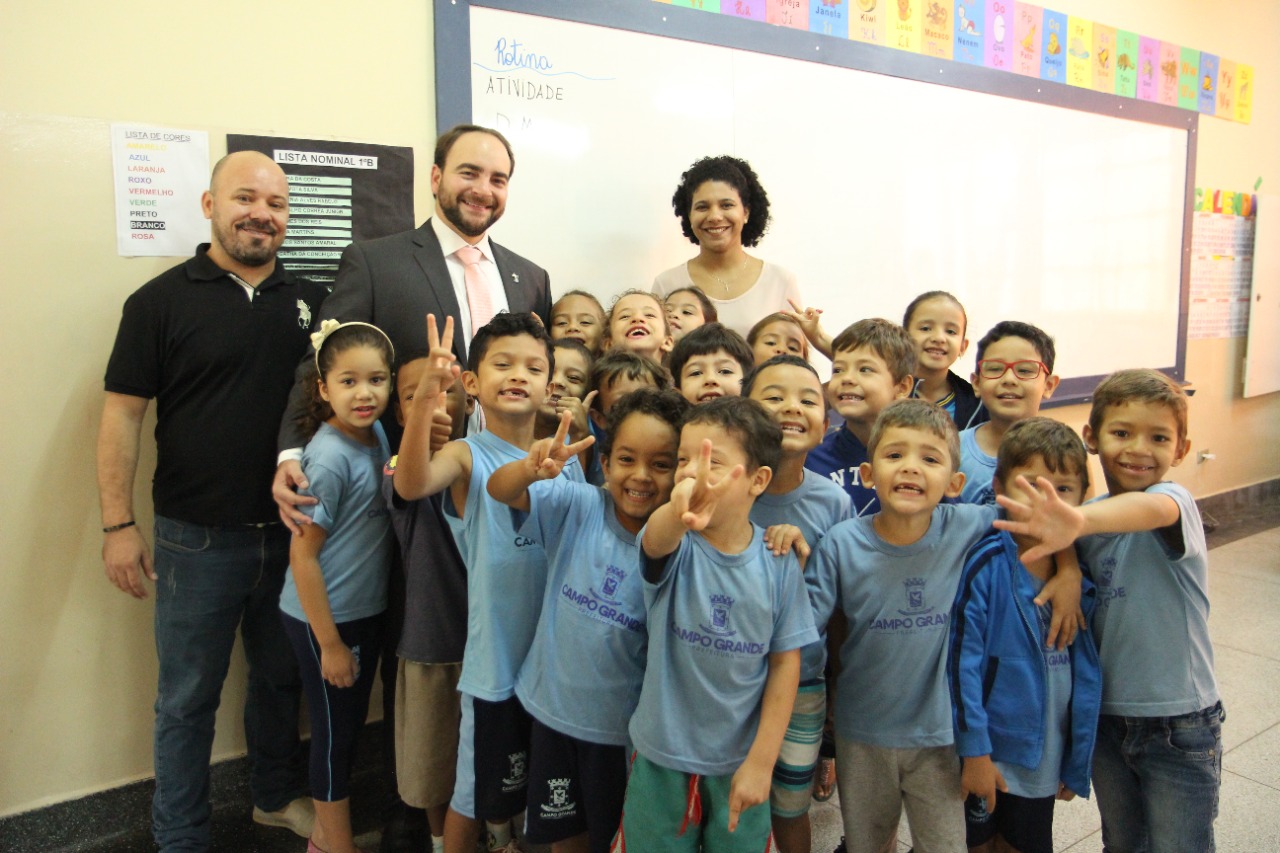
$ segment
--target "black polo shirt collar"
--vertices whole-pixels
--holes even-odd
[[[210,282],[225,278],[242,287],[238,278],[215,263],[207,254],[211,243],[203,243],[198,245],[194,256],[185,262],[185,272],[191,282]],[[294,283],[294,278],[277,256],[275,267],[270,276],[254,288],[259,292],[271,287]]]

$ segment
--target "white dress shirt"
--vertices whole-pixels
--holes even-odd
[[[469,344],[474,335],[466,290],[464,265],[455,253],[468,243],[446,223],[434,216],[429,220],[441,247],[459,308],[459,321],[454,332]],[[494,259],[487,233],[475,246],[481,251],[482,257],[479,267],[489,292],[495,315],[509,310],[505,289]],[[437,320],[442,329],[443,317]]]

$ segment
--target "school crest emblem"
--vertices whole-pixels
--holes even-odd
[[[722,636],[732,636],[737,633],[730,627],[731,611],[736,599],[724,594],[715,594],[710,597],[710,625],[699,625],[706,633]]]
[[[548,796],[546,802],[541,804],[540,810],[544,818],[556,818],[568,816],[576,810],[576,803],[570,800],[569,784],[570,786],[570,778],[552,778],[547,780],[548,788]]]
[[[604,580],[600,587],[599,591],[591,590],[597,598],[613,605],[620,604],[617,600],[618,591],[627,574],[625,571],[615,566],[610,565],[606,568]]]
[[[898,611],[904,615],[915,614],[926,612],[924,595],[926,583],[924,578],[914,577],[916,578],[908,578],[904,581],[907,609]]]
[[[509,791],[525,785],[527,781],[527,751],[522,751],[509,754],[509,773],[503,780],[504,790]]]

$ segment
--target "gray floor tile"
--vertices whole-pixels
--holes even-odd
[[[1061,853],[1103,853],[1103,848],[1101,838],[1101,832],[1099,831],[1067,848],[1054,848]]]
[[[1215,648],[1215,669],[1227,716],[1223,731],[1224,748],[1228,751],[1280,722],[1280,704],[1275,700],[1280,694],[1280,662],[1218,644]]]
[[[812,834],[812,852],[817,853],[832,853],[844,834],[839,807],[839,799],[837,795],[825,803],[814,802],[810,811]]]
[[[1078,797],[1071,801],[1055,803],[1054,816],[1054,850],[1065,850],[1099,832],[1101,824],[1095,802]]]
[[[1280,850],[1280,791],[1226,771],[1222,781],[1219,817],[1215,824],[1217,853],[1255,853]]]
[[[1280,584],[1280,528],[1272,529],[1213,549],[1210,553],[1211,590],[1217,573],[1225,573]]]
[[[1251,576],[1222,571],[1210,574],[1210,635],[1215,647],[1226,647],[1249,652],[1275,660],[1280,660],[1280,647],[1276,641],[1280,636],[1280,584],[1263,581]]]
[[[1226,753],[1223,762],[1224,770],[1276,790],[1280,793],[1280,724],[1263,732]]]

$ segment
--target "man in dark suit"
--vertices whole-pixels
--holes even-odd
[[[321,319],[371,322],[386,332],[400,357],[427,350],[425,315],[432,312],[442,326],[447,315],[455,319],[454,350],[463,365],[472,334],[498,311],[534,312],[548,325],[551,305],[548,275],[541,267],[489,240],[487,231],[503,214],[515,160],[509,142],[497,131],[473,125],[458,125],[438,138],[431,173],[431,188],[436,200],[433,216],[415,230],[352,244],[344,250],[333,293],[324,301]],[[298,428],[298,415],[305,410],[308,395],[301,380],[294,387],[279,434],[280,459],[272,489],[282,518],[291,529],[310,521],[297,506],[315,501],[296,492],[308,484],[298,461],[306,438]],[[404,601],[403,578],[394,572],[386,649],[394,649],[400,632]],[[383,661],[384,719],[390,746],[397,657],[389,653]],[[405,812],[401,809],[384,836],[384,850],[411,849],[403,835]],[[310,374],[311,354],[298,367],[299,380]],[[417,810],[408,816],[414,822],[424,819]],[[394,754],[384,753],[385,764],[394,764]],[[399,437],[392,418],[387,432]]]
[[[322,319],[371,322],[387,333],[399,355],[427,350],[424,316],[433,312],[441,325],[448,315],[455,319],[455,349],[461,363],[466,364],[466,347],[475,331],[464,263],[457,254],[470,245],[480,250],[478,270],[492,313],[532,311],[548,323],[551,304],[548,274],[541,267],[489,240],[487,232],[504,211],[514,160],[509,142],[497,131],[473,125],[458,125],[438,138],[431,174],[432,192],[436,199],[434,215],[416,230],[352,244],[345,248],[333,292],[324,303]],[[279,445],[282,452],[273,491],[285,523],[306,524],[308,519],[295,509],[300,500],[294,488],[303,484],[300,467],[288,452],[306,442],[295,421],[305,405],[305,391],[300,383],[294,390],[280,432]],[[298,377],[304,376],[311,364],[309,355],[299,367]]]

